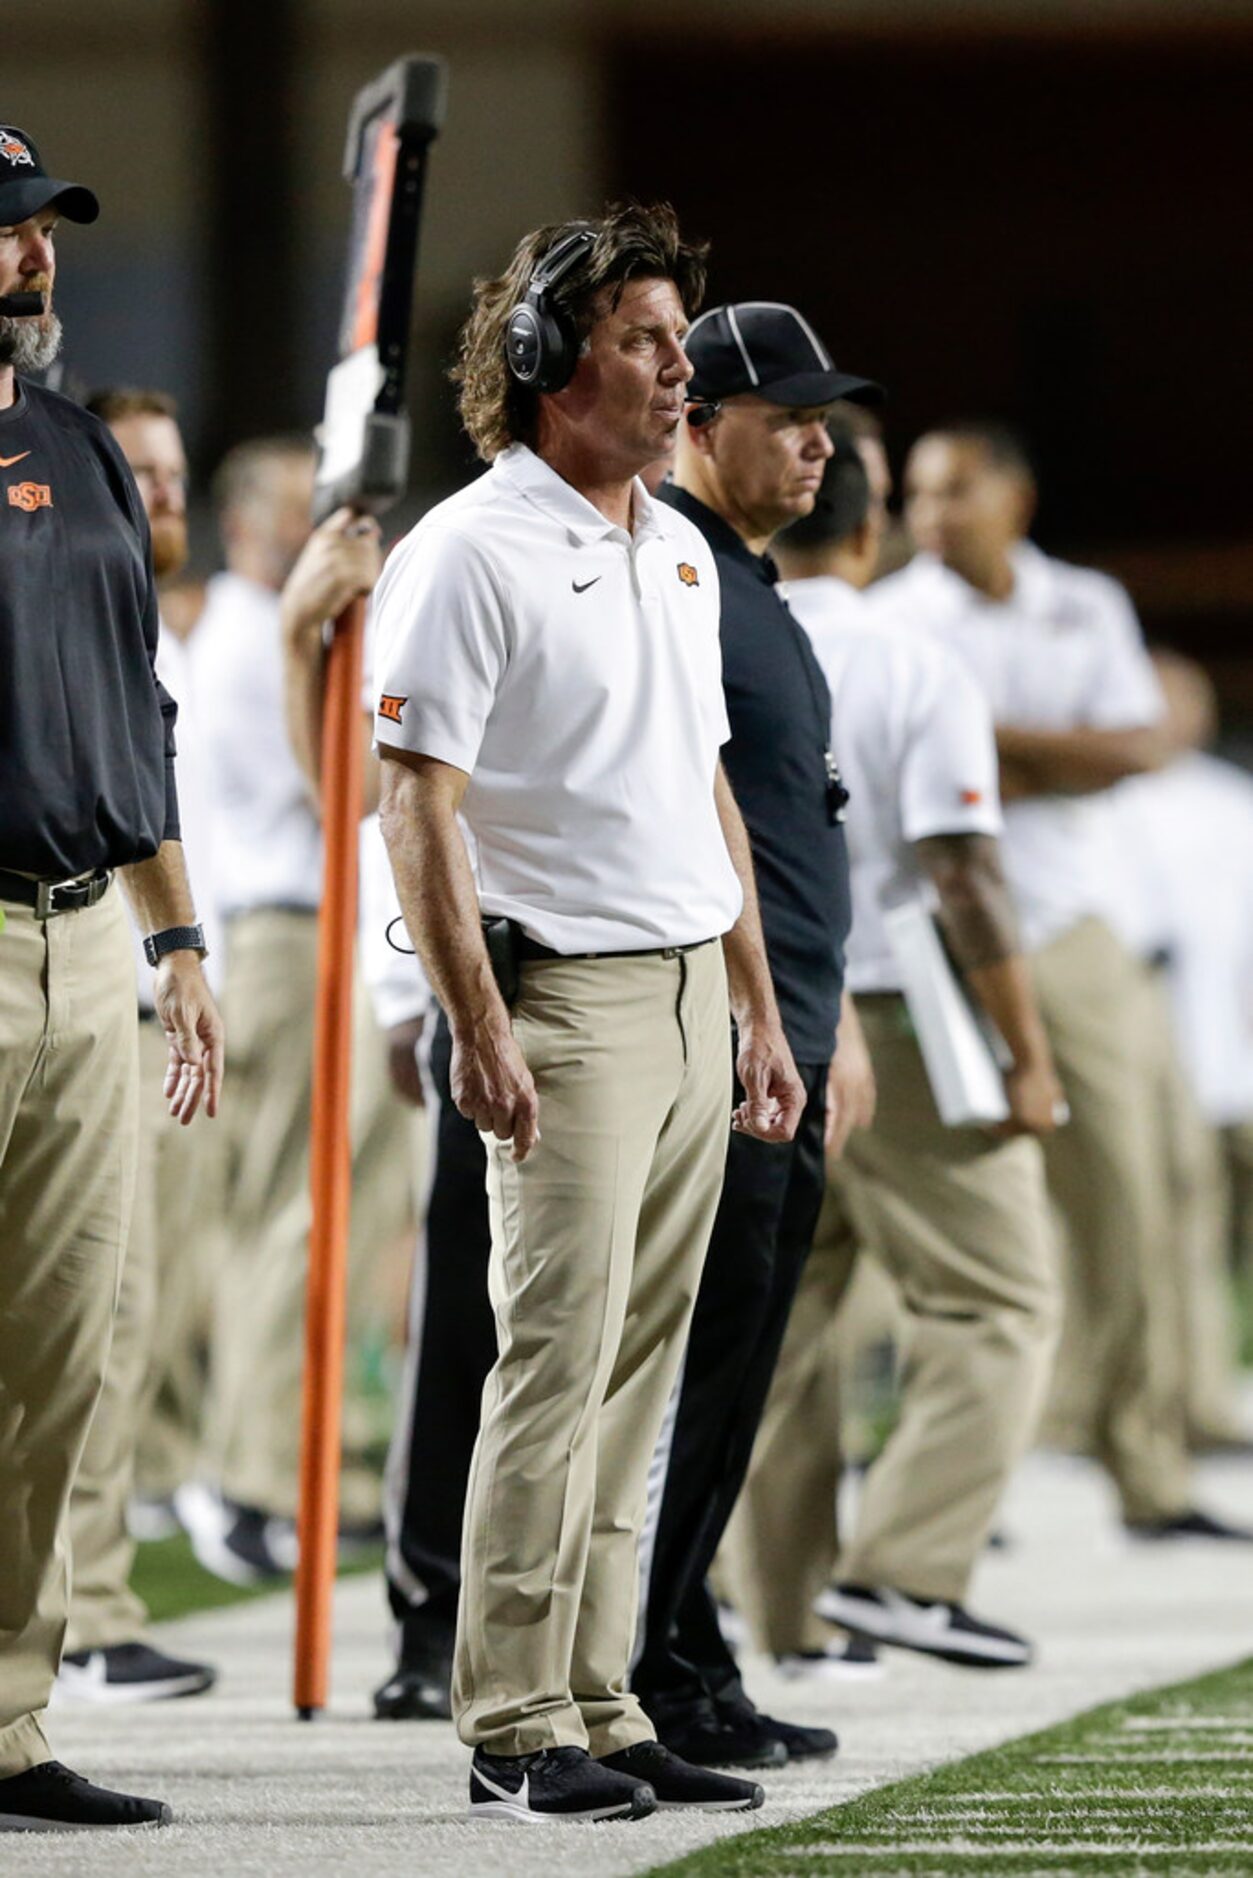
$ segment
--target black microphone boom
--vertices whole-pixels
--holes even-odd
[[[43,292],[18,292],[12,294],[0,296],[0,317],[39,317],[45,312],[46,302]]]

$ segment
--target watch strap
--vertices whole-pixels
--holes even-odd
[[[143,941],[144,952],[149,964],[155,967],[163,955],[176,950],[196,950],[202,959],[207,956],[203,927],[196,925],[171,927],[146,936]]]

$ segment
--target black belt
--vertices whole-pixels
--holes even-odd
[[[37,918],[44,919],[95,905],[108,889],[112,876],[108,870],[100,869],[88,877],[59,882],[39,881],[0,868],[0,899],[32,907]]]
[[[559,952],[519,932],[516,943],[517,956],[521,961],[544,960],[563,960],[569,962],[580,962],[601,959],[615,959],[657,957],[671,959],[688,954],[714,941],[708,939],[681,945],[654,948],[569,954]]]

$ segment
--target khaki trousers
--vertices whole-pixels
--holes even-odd
[[[147,1608],[128,1586],[136,1548],[127,1528],[127,1507],[135,1482],[137,1450],[143,1431],[155,1420],[156,1383],[173,1362],[195,1363],[189,1344],[204,1280],[199,1256],[205,1244],[204,1219],[213,1202],[202,1176],[216,1149],[218,1123],[202,1118],[186,1129],[170,1115],[163,1087],[169,1047],[159,1023],[149,1020],[138,1023],[139,1068],[138,1143],[135,1196],[121,1278],[112,1344],[104,1383],[71,1493],[69,1518],[74,1579],[65,1649],[73,1653],[135,1640],[147,1625]],[[184,1438],[185,1471],[171,1478],[169,1491],[191,1475],[195,1457],[189,1432]]]
[[[0,1778],[51,1758],[40,1720],[59,1665],[68,1608],[67,1502],[105,1371],[132,1193],[136,1144],[136,1069],[134,968],[126,917],[115,885],[95,907],[39,921],[28,908],[7,903],[0,939]]]
[[[649,1464],[679,1365],[722,1181],[730,1108],[729,1021],[721,946],[714,943],[680,957],[539,962],[524,966],[513,1029],[539,1088],[541,1142],[522,1165],[514,1163],[510,1146],[486,1138],[492,1246],[488,1279],[500,1353],[484,1389],[482,1423],[468,1489],[453,1693],[461,1740],[508,1756],[559,1745],[585,1746],[598,1757],[652,1737],[654,1730],[625,1684],[636,1623],[639,1537],[644,1518]]]
[[[227,1248],[216,1286],[211,1363],[209,1461],[227,1498],[278,1516],[294,1516],[297,1510],[304,1310],[310,1208],[308,1162],[317,940],[317,918],[304,912],[269,908],[235,918],[229,929],[224,1006],[227,1039]],[[374,1266],[411,1234],[412,1119],[388,1083],[381,1041],[362,992],[358,1000],[352,1100],[353,1182],[348,1295],[349,1337],[374,1290]],[[379,1481],[346,1477],[341,1495],[345,1519],[367,1519],[378,1514]]]
[[[812,1260],[789,1327],[789,1341],[768,1412],[767,1443],[756,1450],[748,1488],[743,1578],[756,1587],[750,1601],[765,1646],[780,1653],[819,1646],[808,1611],[834,1564],[835,1504],[829,1446],[821,1480],[807,1480],[804,1453],[810,1414],[839,1415],[832,1323],[858,1247],[872,1247],[901,1295],[901,1399],[897,1425],[865,1479],[854,1532],[838,1559],[841,1580],[893,1587],[922,1598],[963,1602],[1011,1469],[1033,1437],[1046,1390],[1058,1316],[1057,1285],[1040,1152],[1028,1140],[1000,1141],[980,1130],[943,1127],[902,999],[886,996],[857,1000],[879,1087],[876,1120],[871,1130],[855,1132],[835,1169]],[[799,1503],[816,1488],[822,1497],[817,1508]]]
[[[1171,1517],[1190,1503],[1186,1446],[1186,1369],[1176,1313],[1178,1292],[1170,1234],[1171,1204],[1168,1172],[1161,1146],[1159,1097],[1144,1058],[1144,970],[1102,922],[1088,919],[1032,957],[1034,983],[1072,1119],[1046,1143],[1046,1177],[1065,1226],[1065,1322],[1050,1425],[1073,1421],[1079,1430],[1090,1429],[1092,1450],[1110,1472],[1129,1522]]]

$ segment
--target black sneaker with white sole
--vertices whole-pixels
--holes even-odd
[[[776,1655],[775,1664],[780,1674],[788,1680],[802,1682],[877,1680],[883,1676],[884,1670],[877,1647],[870,1639],[863,1636],[850,1635],[823,1650],[790,1652]]]
[[[208,1665],[173,1658],[140,1640],[97,1649],[65,1654],[54,1688],[54,1701],[113,1706],[198,1695],[210,1689],[216,1680],[216,1670]]]
[[[555,1819],[584,1820],[643,1819],[656,1810],[657,1801],[651,1784],[595,1761],[584,1748],[565,1746],[519,1756],[494,1756],[479,1748],[475,1749],[470,1776],[470,1816],[528,1821]]]
[[[375,1719],[396,1721],[417,1720],[446,1720],[451,1718],[451,1664],[406,1660],[403,1655],[393,1674],[375,1691],[373,1699]]]
[[[1166,1542],[1190,1539],[1214,1540],[1222,1542],[1253,1543],[1253,1530],[1232,1524],[1194,1507],[1172,1517],[1142,1522],[1127,1522],[1126,1529],[1131,1538],[1152,1542]]]
[[[662,1744],[688,1764],[704,1767],[766,1768],[783,1766],[789,1758],[785,1746],[754,1712],[735,1719],[721,1711],[707,1695],[678,1702],[645,1699],[644,1708]]]
[[[172,1809],[164,1802],[136,1797],[98,1787],[54,1760],[0,1780],[0,1831],[46,1832],[169,1825],[173,1817]]]
[[[294,1571],[299,1551],[293,1522],[270,1515],[266,1511],[232,1502],[201,1483],[190,1483],[179,1490],[174,1499],[178,1514],[189,1536],[196,1559],[203,1568],[224,1581],[244,1588],[280,1580]]]
[[[976,1618],[960,1604],[936,1600],[921,1600],[895,1589],[845,1583],[828,1587],[816,1600],[815,1609],[825,1619],[872,1640],[932,1655],[961,1666],[987,1669],[1025,1667],[1033,1661],[1034,1651],[1030,1642],[1018,1634]]]
[[[782,1747],[786,1761],[827,1758],[837,1753],[838,1736],[830,1729],[794,1723],[763,1713],[742,1692],[728,1695],[714,1696],[714,1707],[720,1721],[729,1727],[746,1730],[752,1728]]]
[[[633,1776],[648,1783],[654,1791],[658,1810],[685,1808],[708,1811],[754,1810],[764,1804],[764,1790],[759,1784],[720,1774],[684,1761],[658,1741],[645,1741],[601,1758],[600,1766]]]

